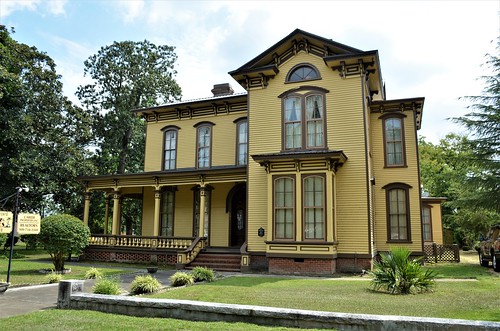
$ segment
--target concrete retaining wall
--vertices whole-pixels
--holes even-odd
[[[213,303],[183,300],[154,299],[139,297],[90,294],[81,292],[81,281],[60,281],[59,288],[58,308],[81,309],[99,311],[109,313],[143,317],[155,317],[172,318],[196,321],[210,321],[243,322],[263,325],[308,328],[323,328],[327,329],[383,331],[418,330],[438,331],[447,330],[460,331],[489,330],[500,330],[500,323],[464,320],[414,317],[339,313],[242,305]]]

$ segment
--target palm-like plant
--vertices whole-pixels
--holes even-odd
[[[423,269],[419,259],[410,259],[410,252],[407,248],[398,247],[393,249],[388,253],[380,253],[381,259],[374,263],[374,268],[371,274],[373,277],[371,285],[374,290],[378,290],[383,289],[392,294],[406,294],[428,292],[432,291],[435,284],[434,279],[435,275],[433,271]]]

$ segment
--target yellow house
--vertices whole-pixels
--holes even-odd
[[[86,187],[84,220],[88,225],[90,198],[94,191],[106,191],[106,229],[111,228],[111,233],[93,234],[84,257],[91,259],[177,264],[179,268],[205,264],[221,270],[263,270],[273,273],[304,274],[322,274],[369,269],[379,252],[398,246],[408,247],[416,257],[423,254],[425,228],[423,222],[417,144],[417,131],[421,125],[424,97],[387,100],[377,51],[364,51],[297,29],[255,58],[229,73],[247,92],[235,94],[229,84],[215,84],[212,97],[132,111],[147,122],[144,173],[79,178]],[[139,197],[142,201],[142,230],[140,234],[122,235],[121,199],[128,196]],[[430,208],[433,222],[441,222],[437,208]]]

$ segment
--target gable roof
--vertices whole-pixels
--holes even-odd
[[[288,49],[296,45],[297,42],[305,40],[309,44],[315,47],[316,51],[323,52],[323,56],[337,55],[342,54],[362,53],[364,51],[334,41],[296,28],[294,31],[260,54],[239,68],[228,73],[233,76],[246,71],[252,68],[257,68],[265,66],[275,61],[275,57],[281,55]]]
[[[235,70],[228,72],[232,77],[246,89],[252,86],[266,85],[269,78],[273,78],[279,71],[279,66],[297,54],[299,52],[304,51],[308,53],[322,58],[327,66],[336,71],[338,70],[341,75],[345,75],[346,66],[356,67],[362,62],[370,76],[369,82],[371,91],[376,93],[380,93],[382,99],[385,99],[379,60],[378,51],[374,50],[368,51],[364,51],[296,28],[294,31],[260,54],[256,57]]]

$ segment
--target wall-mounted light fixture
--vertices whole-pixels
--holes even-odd
[[[259,237],[263,237],[265,235],[265,231],[264,228],[260,227],[258,230],[258,235]]]

